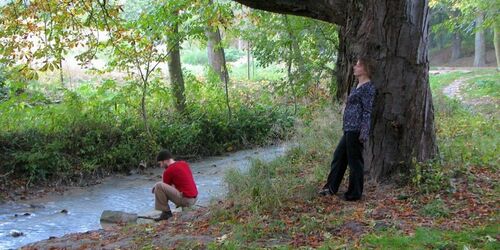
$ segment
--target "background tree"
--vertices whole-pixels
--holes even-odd
[[[185,107],[184,81],[180,61],[180,42],[192,33],[198,33],[199,27],[195,22],[190,24],[192,29],[180,28],[181,24],[192,18],[195,7],[188,1],[155,1],[143,6],[142,12],[133,19],[126,20],[120,14],[122,10],[121,6],[104,3],[100,3],[103,19],[96,22],[105,28],[110,38],[102,42],[103,46],[107,46],[113,49],[109,64],[110,70],[115,69],[125,70],[141,90],[142,94],[140,108],[146,131],[150,134],[146,104],[151,79],[158,71],[160,64],[168,62],[170,76],[175,107],[179,112],[183,112]],[[181,14],[180,9],[184,9]]]
[[[285,65],[286,79],[276,83],[276,88],[292,97],[295,109],[296,109],[299,99],[309,93],[310,88],[318,88],[321,80],[327,79],[327,84],[332,90],[334,85],[332,81],[334,73],[334,59],[336,55],[338,47],[337,32],[335,26],[327,23],[301,17],[289,16],[254,10],[246,13],[246,16],[238,26],[241,27],[241,36],[248,41],[252,41],[252,53],[257,60],[259,65],[265,67],[275,63]]]
[[[419,161],[431,160],[437,152],[434,127],[434,112],[428,78],[427,37],[428,29],[428,2],[416,0],[380,1],[337,0],[333,1],[300,1],[262,0],[257,1],[235,0],[251,7],[274,12],[306,16],[334,23],[340,26],[339,38],[340,42],[337,66],[338,97],[345,96],[354,85],[352,69],[358,55],[365,55],[371,57],[378,63],[373,78],[378,92],[373,113],[373,133],[366,148],[366,164],[372,176],[379,180],[395,180],[389,178],[393,173],[411,171],[413,158]]]
[[[429,4],[431,8],[431,16],[430,23],[432,27],[431,30],[433,36],[442,36],[451,33],[451,38],[452,44],[451,55],[449,61],[451,62],[456,60],[462,57],[462,41],[463,33],[471,30],[470,25],[463,21],[462,14],[459,8],[455,5],[453,0],[431,0]],[[442,48],[442,42],[438,42],[437,47]]]
[[[475,48],[474,61],[473,66],[476,67],[484,67],[486,64],[486,48],[484,30],[482,26],[483,26],[484,20],[484,13],[480,12],[479,12],[475,20],[476,31],[475,34]]]
[[[220,79],[224,84],[224,88],[226,96],[226,104],[228,111],[228,116],[231,120],[231,110],[229,96],[229,90],[228,86],[230,81],[222,39],[219,27],[224,24],[230,15],[229,6],[228,4],[215,3],[211,0],[206,1],[207,7],[203,14],[203,18],[206,19],[207,25],[205,32],[207,40],[207,52],[210,69],[218,75]]]
[[[175,99],[175,106],[178,112],[183,113],[185,108],[185,96],[184,92],[185,90],[184,81],[181,63],[180,52],[180,45],[181,41],[179,34],[179,25],[178,21],[179,13],[179,9],[176,9],[169,12],[170,16],[175,17],[176,21],[172,23],[170,28],[172,35],[169,39],[168,46],[170,46],[171,50],[168,56],[168,62],[169,76],[173,92]]]
[[[62,65],[65,56],[69,50],[78,47],[89,47],[89,44],[96,40],[95,33],[91,32],[87,9],[93,4],[75,0],[69,0],[62,4],[56,0],[41,1],[37,0],[31,1],[12,1],[2,8],[2,19],[0,23],[0,40],[2,43],[0,50],[2,61],[5,65],[10,66],[16,64],[29,79],[37,78],[36,71],[52,71],[58,69],[61,86],[64,86],[64,79]]]
[[[500,22],[500,18],[498,14],[500,10],[500,1],[478,0],[449,0],[453,8],[460,10],[461,14],[461,23],[474,23],[475,41],[475,47],[474,66],[478,67],[486,65],[486,51],[484,31],[493,26],[493,32],[495,32],[494,26]]]

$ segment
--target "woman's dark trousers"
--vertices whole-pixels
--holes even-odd
[[[345,131],[334,153],[330,171],[327,182],[324,187],[329,189],[332,194],[337,193],[347,167],[349,164],[350,170],[348,190],[343,196],[348,200],[357,200],[361,198],[363,190],[364,172],[364,164],[362,154],[363,146],[359,139],[359,132],[349,131]]]

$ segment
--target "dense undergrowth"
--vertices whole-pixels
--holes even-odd
[[[0,176],[9,180],[22,180],[24,184],[31,184],[43,181],[54,181],[67,184],[88,177],[137,168],[140,163],[154,164],[154,157],[160,148],[168,148],[179,158],[192,158],[222,153],[256,145],[261,145],[285,138],[291,132],[295,118],[293,111],[274,96],[271,85],[260,86],[255,83],[240,84],[237,89],[231,89],[231,99],[232,117],[228,118],[224,93],[218,82],[202,82],[190,74],[186,78],[186,111],[182,114],[174,112],[171,91],[159,81],[153,82],[146,99],[148,133],[140,111],[141,90],[134,83],[121,84],[107,79],[96,87],[94,83],[83,84],[75,90],[57,89],[50,91],[41,91],[49,88],[38,83],[30,83],[28,90],[22,82],[1,88],[6,93],[0,103],[0,150]]]

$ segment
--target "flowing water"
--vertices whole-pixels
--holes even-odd
[[[90,231],[101,228],[99,220],[103,210],[117,210],[141,215],[151,213],[154,207],[154,197],[151,191],[152,186],[161,179],[162,169],[158,169],[146,170],[147,173],[142,175],[116,176],[104,179],[101,184],[89,187],[73,189],[62,194],[54,194],[35,200],[5,203],[0,205],[0,249],[9,249],[18,248],[29,243],[53,237],[59,237],[69,233]],[[193,173],[199,192],[197,205],[206,206],[213,199],[222,199],[227,191],[223,179],[225,171],[231,168],[235,168],[246,171],[254,158],[264,161],[270,161],[285,153],[286,145],[270,147],[241,151],[225,156],[209,158],[198,162],[191,163]],[[18,237],[13,236],[15,231],[24,233]]]

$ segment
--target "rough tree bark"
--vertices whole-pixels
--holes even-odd
[[[175,107],[178,112],[184,112],[185,108],[185,96],[184,91],[185,89],[180,57],[180,43],[179,39],[174,38],[170,40],[171,50],[168,57],[168,67],[171,84],[174,98],[175,98]],[[174,34],[178,34],[178,24],[174,24],[172,28]],[[176,15],[178,13],[173,13]]]
[[[434,125],[434,112],[428,76],[429,65],[428,60],[428,1],[424,0],[293,0],[234,0],[250,7],[280,13],[310,17],[340,25],[339,39],[340,43],[336,67],[337,67],[338,96],[344,98],[356,82],[351,72],[357,56],[364,55],[376,60],[377,67],[372,78],[377,88],[377,93],[373,115],[373,132],[365,149],[365,165],[371,176],[380,181],[394,181],[400,172],[407,173],[413,167],[412,160],[423,161],[433,158],[437,152]]]
[[[484,67],[486,64],[486,53],[485,42],[484,31],[481,27],[484,21],[484,15],[485,14],[481,13],[476,17],[476,21],[475,25],[477,29],[476,33],[475,34],[475,44],[474,61],[473,66],[476,67]]]

